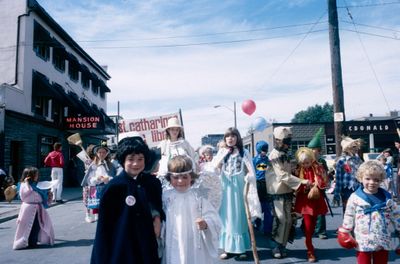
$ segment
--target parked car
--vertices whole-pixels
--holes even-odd
[[[375,160],[380,154],[381,153],[363,153],[363,160],[366,161],[371,160]]]

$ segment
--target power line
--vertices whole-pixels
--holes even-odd
[[[395,1],[397,2],[387,2],[371,4],[367,4],[351,5],[347,5],[346,1],[345,4],[345,6],[339,6],[336,8],[340,9],[339,8],[343,9],[350,8],[362,8],[367,7],[382,6],[391,5],[400,4],[400,1]]]
[[[194,38],[212,36],[224,35],[233,34],[249,33],[253,32],[268,31],[279,29],[299,27],[311,25],[316,24],[314,23],[303,23],[301,24],[295,24],[285,25],[273,27],[258,28],[249,30],[227,31],[222,32],[210,33],[201,34],[185,35],[168,36],[162,37],[145,38],[121,39],[109,39],[87,40],[78,40],[76,41],[82,43],[91,42],[116,42],[135,41],[139,41],[160,40],[167,39],[190,38]],[[326,23],[326,21],[322,21],[318,23]]]
[[[169,48],[178,47],[199,46],[212,45],[229,44],[258,41],[262,40],[266,40],[284,38],[292,37],[302,35],[306,35],[312,33],[316,33],[328,30],[326,29],[320,29],[322,30],[317,30],[306,32],[295,33],[277,36],[271,37],[265,37],[253,38],[234,40],[220,41],[200,42],[194,43],[172,44],[153,45],[131,46],[117,46],[95,47],[86,47],[86,49],[119,49],[142,48]]]
[[[394,37],[382,35],[374,33],[367,32],[356,30],[354,30],[343,28],[340,29],[344,31],[354,32],[358,34],[368,35],[371,36],[383,38],[387,39],[396,40],[400,40],[400,38],[398,37]]]
[[[148,48],[168,48],[181,47],[198,46],[213,45],[230,44],[255,41],[275,39],[292,37],[302,35],[307,35],[312,33],[316,33],[325,31],[328,29],[319,29],[321,30],[316,30],[305,32],[294,33],[277,36],[266,37],[252,38],[235,40],[219,41],[199,42],[193,43],[171,44],[150,45],[122,46],[101,46],[85,47],[85,49],[125,49]],[[17,47],[15,45],[11,46],[5,47],[0,47],[0,49],[8,49]],[[26,44],[22,44],[19,46],[33,46]]]
[[[368,63],[373,73],[375,79],[377,83],[389,112],[391,111],[389,104],[384,92],[381,84],[379,80],[376,72],[373,66],[366,49],[364,44],[358,31],[355,23],[353,23],[353,24],[355,31],[356,32],[361,45],[365,56],[366,56]],[[347,11],[351,21],[354,21],[349,9],[347,7]],[[347,6],[346,0],[344,0],[346,4]]]
[[[280,70],[283,66],[295,52],[300,46],[307,37],[309,34],[314,32],[313,30],[314,28],[325,15],[326,13],[326,9],[324,12],[310,28],[309,30],[297,44],[284,60],[282,62],[269,77],[269,79],[272,79]]]
[[[379,29],[387,31],[398,32],[400,32],[400,30],[392,29],[387,28],[378,26],[370,25],[359,23],[355,23],[354,21],[350,21],[340,20],[341,22],[350,24],[354,25],[353,24],[360,26],[372,28]]]

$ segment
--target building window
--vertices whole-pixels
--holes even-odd
[[[100,97],[103,99],[105,99],[105,92],[102,88],[100,91]]]
[[[66,51],[64,46],[60,44],[57,40],[53,39],[53,64],[56,69],[62,72],[66,72],[65,71]]]
[[[64,107],[58,102],[53,100],[52,107],[51,117],[56,125],[60,125],[62,124],[63,116]]]
[[[73,55],[69,53],[68,54],[68,62],[69,60],[68,72],[69,76],[72,81],[77,82],[79,79],[79,71],[80,65],[78,59]]]
[[[99,81],[97,78],[96,80],[92,80],[92,88],[91,86],[93,94],[97,95],[99,92]]]
[[[45,28],[35,21],[34,22],[34,28],[33,45],[33,49],[38,57],[42,58],[43,60],[48,61],[50,57],[50,47],[52,44],[52,39],[50,36],[50,34]]]
[[[81,75],[81,80],[82,86],[84,89],[88,89],[90,85],[90,79],[86,76],[88,75]]]
[[[69,69],[69,76],[72,81],[77,82],[79,78],[79,73],[78,69],[70,64]]]
[[[81,76],[81,83],[83,88],[87,90],[89,89],[90,85],[90,77],[91,75],[89,70],[85,65],[81,64],[80,66]]]
[[[49,152],[53,151],[53,147],[54,143],[58,141],[58,139],[54,137],[49,136],[39,135],[39,140],[40,156],[39,167],[44,167],[44,160]]]
[[[49,106],[49,99],[45,97],[37,96],[34,97],[33,112],[34,114],[42,117],[46,117],[48,116]]]

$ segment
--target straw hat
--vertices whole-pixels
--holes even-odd
[[[349,137],[344,137],[341,142],[341,146],[343,150],[347,150],[351,148],[352,146],[357,145],[355,146],[360,147],[360,139],[353,139]]]
[[[17,193],[16,186],[14,185],[12,185],[8,187],[4,190],[4,194],[6,201],[8,201],[9,203],[13,200]]]
[[[292,135],[291,127],[288,127],[280,126],[275,128],[274,127],[273,134],[275,138],[275,139],[279,139],[282,140],[286,138],[290,138]]]
[[[182,128],[182,127],[180,123],[178,118],[177,117],[173,117],[169,119],[168,120],[167,127],[165,128],[166,130],[173,127],[177,127]]]

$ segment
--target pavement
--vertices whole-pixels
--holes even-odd
[[[21,202],[20,200],[15,198],[14,200],[9,203],[10,202],[4,201],[0,201],[0,223],[6,222],[7,221],[18,217],[19,210],[20,208]],[[65,187],[63,188],[62,197],[63,201],[66,202],[74,200],[77,200],[82,198],[82,187]],[[60,205],[60,203],[53,203],[48,206],[52,207]]]

